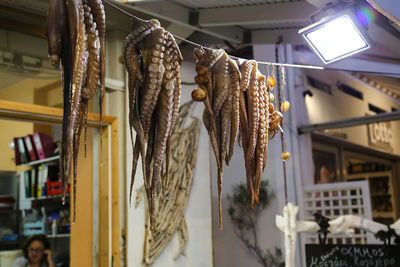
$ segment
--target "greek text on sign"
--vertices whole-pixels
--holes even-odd
[[[386,267],[396,267],[400,266],[400,246],[394,245],[390,246],[378,245],[324,245],[306,244],[306,259],[307,267]]]

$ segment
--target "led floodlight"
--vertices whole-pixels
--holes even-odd
[[[366,34],[365,36],[361,33],[362,31],[351,18],[348,14],[343,15],[332,18],[324,19],[307,27],[300,30],[299,33],[305,38],[307,42],[325,64],[328,64],[360,52],[371,47],[371,42],[367,41]]]

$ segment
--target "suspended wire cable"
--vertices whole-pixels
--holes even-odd
[[[294,67],[298,68],[315,69],[323,70],[325,68],[321,66],[305,65],[293,64],[283,63],[267,62],[257,61],[258,64],[277,66]],[[108,0],[103,0],[103,2],[117,10],[122,13],[132,18],[143,20],[120,7],[116,4]],[[215,50],[215,49],[204,46],[191,41],[181,37],[174,34],[173,33],[174,38],[181,41],[191,45],[195,47],[203,48],[204,49]],[[229,55],[232,59],[233,58],[241,60],[245,60],[244,59],[234,56]]]
[[[286,63],[270,62],[262,61],[257,61],[257,64],[264,65],[280,66],[287,67],[299,68],[304,69],[327,70],[338,71],[353,72],[373,74],[381,75],[394,76],[400,76],[400,72],[396,73],[390,72],[379,72],[363,70],[355,70],[336,68],[312,65],[294,64]],[[124,14],[132,18],[138,19],[144,21],[144,20],[136,16],[125,10],[119,6],[111,0],[103,0],[104,3]],[[216,49],[201,45],[181,37],[173,34],[174,38],[181,41],[191,45],[195,47],[203,48],[204,49],[214,50]],[[229,57],[241,60],[246,60],[232,55]]]

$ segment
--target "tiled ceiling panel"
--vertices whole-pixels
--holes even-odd
[[[296,2],[302,2],[305,0],[173,0],[173,2],[178,3],[184,6],[197,9],[198,8],[209,8],[226,7],[245,6],[263,4],[273,4],[277,3]]]

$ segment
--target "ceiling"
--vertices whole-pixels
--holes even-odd
[[[349,6],[357,8],[364,7],[369,8],[369,4],[364,0],[107,0],[118,7],[144,19],[157,18],[166,29],[179,36],[207,46],[227,48],[235,50],[254,44],[275,44],[280,36],[284,37],[282,42],[306,46],[298,34],[299,29],[312,23],[313,21]],[[0,29],[19,32],[44,39],[44,25],[48,8],[49,0],[0,0]],[[392,25],[387,18],[374,11],[375,21],[368,25],[368,33],[375,44],[374,48],[367,51],[358,57],[369,61],[388,62],[396,64],[400,64],[400,27]],[[122,15],[114,8],[105,3],[107,20],[107,27],[109,31],[117,30],[125,34],[129,33],[130,25],[128,16]],[[400,79],[363,75],[395,91],[400,95]],[[2,86],[0,82],[0,90]]]

